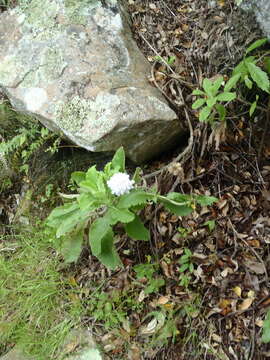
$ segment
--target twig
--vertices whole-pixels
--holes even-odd
[[[255,256],[259,261],[262,265],[265,274],[265,278],[264,280],[267,284],[269,280],[268,274],[264,261],[262,259],[254,249],[247,243],[245,239],[242,238],[233,225],[230,219],[229,220],[229,221],[231,228],[237,237],[239,239],[244,243]]]

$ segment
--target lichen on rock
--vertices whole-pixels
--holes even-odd
[[[18,7],[0,15],[0,38],[3,45],[0,49],[0,86],[18,111],[22,111],[33,115],[52,130],[63,133],[73,142],[89,150],[100,151],[115,151],[119,146],[124,145],[127,155],[136,162],[142,162],[156,155],[171,145],[183,130],[176,116],[157,89],[151,86],[147,77],[150,71],[150,66],[134,42],[120,2],[113,0],[106,0],[106,6],[99,0],[31,0],[21,2]],[[137,137],[138,132],[145,135]]]

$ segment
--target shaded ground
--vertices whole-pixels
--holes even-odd
[[[191,215],[184,218],[173,216],[159,206],[148,206],[141,215],[151,230],[151,241],[147,243],[133,242],[125,236],[120,237],[119,249],[125,268],[112,274],[102,266],[85,250],[78,264],[69,269],[73,279],[73,285],[78,287],[78,297],[82,302],[95,297],[93,285],[102,289],[112,304],[111,314],[122,312],[128,321],[121,322],[121,326],[107,326],[105,321],[91,315],[91,310],[82,320],[83,324],[93,327],[97,340],[105,348],[107,359],[166,359],[170,360],[213,359],[267,359],[270,355],[270,346],[261,343],[262,322],[270,302],[269,285],[270,260],[269,256],[270,228],[269,210],[270,206],[270,151],[268,122],[269,114],[267,98],[259,105],[264,109],[257,112],[253,122],[248,117],[249,108],[241,102],[235,102],[230,108],[226,131],[221,126],[213,131],[207,125],[198,123],[197,113],[191,110],[192,99],[191,92],[200,85],[204,77],[212,78],[218,74],[228,75],[241,58],[247,45],[261,36],[254,21],[235,8],[232,1],[184,1],[169,0],[152,1],[128,0],[135,40],[145,55],[153,65],[149,80],[162,91],[191,132],[188,150],[181,156],[180,150],[165,156],[145,167],[145,181],[150,185],[156,182],[161,193],[172,191],[213,195],[219,198],[219,202],[211,207],[200,208]],[[157,265],[153,275],[155,279],[162,279],[166,282],[151,294],[145,293],[150,279],[137,279],[133,265],[147,262],[147,258]],[[194,265],[194,271],[180,272],[180,259],[186,248],[191,251],[190,263]],[[2,214],[6,222],[15,202],[13,193],[4,202]],[[161,331],[158,322],[151,323],[153,311],[160,314]],[[161,56],[165,59],[175,56],[175,61],[168,66],[156,56]],[[165,171],[160,171],[177,156],[178,162]],[[103,313],[107,300],[100,305]]]

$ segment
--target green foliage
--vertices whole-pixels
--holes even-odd
[[[203,225],[208,227],[208,228],[210,232],[213,231],[216,225],[215,220],[210,220],[206,221]]]
[[[61,195],[66,199],[66,203],[62,206],[55,208],[49,216],[46,222],[48,226],[54,229],[57,240],[58,247],[64,256],[67,262],[76,261],[80,253],[80,249],[83,243],[85,233],[88,233],[89,244],[93,255],[97,257],[105,266],[114,269],[122,264],[115,246],[115,225],[119,223],[123,224],[128,235],[135,240],[149,240],[150,236],[149,231],[145,227],[138,215],[138,211],[150,202],[160,202],[169,210],[178,215],[183,216],[191,213],[197,203],[203,206],[212,204],[217,199],[212,197],[184,195],[176,193],[171,193],[166,196],[161,196],[154,189],[151,193],[139,185],[139,184],[118,196],[114,194],[108,184],[113,175],[124,175],[125,169],[125,155],[122,147],[115,154],[111,162],[106,165],[103,171],[97,171],[95,166],[90,167],[87,172],[76,172],[72,174],[71,178],[74,184],[78,189],[77,194],[65,195]],[[139,183],[138,171],[133,178]]]
[[[193,91],[192,95],[193,94],[201,97],[195,101],[192,106],[192,109],[196,110],[202,107],[199,113],[199,121],[204,122],[208,122],[212,125],[218,116],[219,121],[224,121],[226,116],[226,109],[222,102],[230,102],[236,98],[236,93],[230,91],[235,85],[239,77],[240,76],[236,76],[230,79],[225,85],[223,90],[220,88],[225,84],[224,79],[221,75],[219,78],[214,81],[207,79],[203,80],[203,91],[198,89]]]
[[[270,82],[268,73],[270,73],[270,57],[264,57],[264,66],[267,71],[265,72],[258,64],[261,58],[258,56],[249,56],[250,53],[255,50],[264,45],[269,39],[265,38],[256,41],[249,46],[246,51],[243,60],[236,66],[226,84],[222,76],[213,81],[209,79],[204,79],[202,84],[203,90],[198,89],[194,90],[192,94],[200,97],[192,104],[192,109],[196,110],[200,108],[199,115],[199,121],[209,123],[212,125],[216,120],[223,121],[226,119],[226,105],[237,98],[236,92],[231,92],[231,90],[237,86],[239,82],[244,84],[249,89],[251,89],[255,83],[256,87],[269,94],[270,92]],[[256,93],[256,100],[250,104],[250,116],[252,116],[257,106],[259,95]],[[222,104],[224,101],[226,104]]]
[[[270,310],[268,310],[266,317],[266,319],[264,321],[263,327],[262,342],[265,343],[269,343],[270,341]]]
[[[165,286],[165,282],[163,278],[155,275],[159,267],[158,264],[154,263],[150,263],[151,258],[148,258],[148,262],[145,264],[134,265],[134,271],[135,269],[137,279],[145,279],[147,280],[147,284],[145,290],[144,288],[144,293],[146,294],[157,293],[161,287]]]
[[[168,65],[173,65],[176,59],[176,56],[169,56],[166,58],[161,57],[163,56],[156,56],[155,55],[154,60],[158,61],[162,63],[162,62],[167,64]]]
[[[36,227],[21,231],[19,236],[14,233],[10,236],[0,236],[0,241],[3,246],[0,253],[0,270],[1,274],[0,285],[0,330],[1,346],[15,343],[22,350],[40,360],[46,360],[54,358],[58,355],[58,351],[66,336],[73,327],[80,323],[80,318],[83,311],[79,302],[71,302],[70,299],[75,296],[74,290],[68,286],[68,281],[59,270],[59,258],[55,256],[55,252],[51,249],[47,234],[40,228]]]
[[[41,126],[38,122],[34,122],[30,117],[25,115],[16,113],[6,102],[0,104],[0,120],[3,125],[0,131],[1,138],[0,147],[0,160],[7,159],[10,166],[14,171],[18,171],[26,173],[28,172],[30,158],[40,149],[46,144],[48,148],[44,151],[50,151],[51,153],[55,153],[60,140],[58,136],[49,131],[48,129]],[[52,143],[49,146],[48,143]],[[12,124],[12,131],[11,129]]]
[[[181,257],[179,261],[179,262],[181,266],[179,270],[180,273],[182,273],[186,271],[189,271],[191,274],[194,270],[194,266],[192,262],[192,252],[187,248],[184,249],[184,253]]]
[[[103,323],[106,330],[115,329],[122,327],[127,320],[129,311],[139,311],[143,309],[144,304],[137,301],[136,296],[139,295],[135,292],[127,291],[129,290],[119,291],[115,290],[109,293],[107,293],[101,290],[97,290],[86,301],[87,314],[94,318],[95,320]]]

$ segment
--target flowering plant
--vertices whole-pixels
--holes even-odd
[[[107,163],[103,171],[97,171],[94,165],[86,172],[73,172],[71,178],[78,188],[78,193],[69,195],[61,194],[67,202],[63,205],[54,209],[46,220],[47,225],[55,230],[55,238],[59,240],[58,244],[66,262],[75,262],[80,255],[85,233],[87,233],[92,254],[98,258],[105,266],[113,269],[122,264],[115,246],[114,227],[117,223],[122,223],[128,236],[135,240],[149,240],[150,234],[137,213],[149,202],[161,202],[169,210],[179,216],[189,215],[194,209],[196,202],[203,206],[212,204],[217,198],[206,196],[194,196],[181,194],[174,192],[164,196],[159,195],[155,190],[147,190],[140,186],[141,180],[138,168],[131,180],[125,170],[125,154],[122,146],[115,154],[111,162]]]

